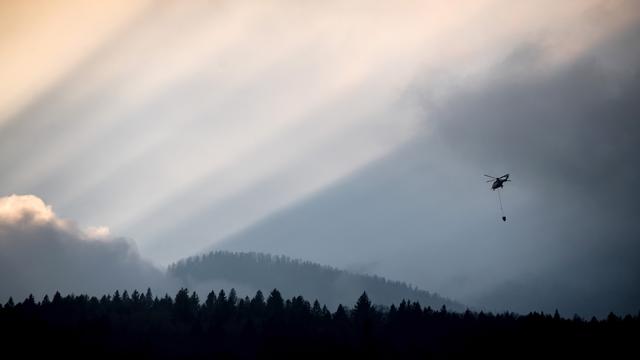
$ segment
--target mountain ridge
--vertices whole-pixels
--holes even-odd
[[[224,288],[235,287],[240,294],[252,296],[257,290],[267,293],[276,287],[286,297],[301,295],[312,300],[317,300],[332,307],[342,304],[351,304],[366,290],[374,303],[388,306],[392,304],[398,305],[402,300],[419,301],[422,305],[438,308],[444,305],[449,309],[461,311],[466,308],[460,303],[403,282],[391,280],[375,275],[360,274],[313,262],[284,256],[257,252],[212,251],[206,254],[197,255],[182,259],[168,266],[168,273],[176,278],[185,286],[204,294],[212,288]]]

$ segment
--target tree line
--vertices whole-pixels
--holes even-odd
[[[407,300],[387,307],[374,306],[365,291],[351,307],[340,305],[333,311],[316,301],[310,302],[301,296],[284,299],[276,288],[266,296],[259,290],[253,297],[238,298],[235,290],[211,292],[203,299],[183,287],[175,296],[154,296],[149,288],[146,292],[118,292],[100,297],[57,293],[50,299],[47,295],[39,302],[31,296],[16,304],[12,298],[0,307],[0,335],[3,351],[21,356],[78,356],[98,358],[114,356],[168,358],[181,357],[266,358],[303,356],[307,358],[325,358],[329,356],[366,356],[372,358],[411,357],[444,357],[493,356],[515,358],[538,358],[544,356],[568,356],[637,357],[640,316],[610,314],[606,319],[563,318],[558,314],[531,313],[527,315],[508,313],[497,314],[471,311],[457,312],[448,310],[444,304],[439,310]]]

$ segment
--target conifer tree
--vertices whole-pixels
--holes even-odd
[[[282,297],[280,293],[277,289],[273,289],[269,296],[267,300],[266,309],[269,315],[274,315],[279,314],[283,311],[284,307],[284,302]]]

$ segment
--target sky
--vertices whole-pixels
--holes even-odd
[[[101,3],[72,0],[41,2],[8,0],[0,4],[0,192],[6,210],[0,219],[3,251],[8,254],[18,240],[43,231],[66,234],[77,244],[94,243],[97,234],[106,239],[98,244],[120,244],[138,267],[159,266],[211,249],[256,250],[293,256],[360,272],[372,273],[411,283],[471,305],[522,311],[559,308],[570,313],[636,312],[640,307],[638,172],[640,129],[638,122],[640,5],[634,1],[334,1],[113,1]],[[501,222],[495,195],[482,174],[503,175],[513,176],[502,193],[507,222]],[[22,216],[27,201],[27,214],[53,212],[44,223]],[[12,194],[31,196],[19,201]]]

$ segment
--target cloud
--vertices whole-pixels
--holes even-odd
[[[509,254],[513,263],[506,259],[500,262],[504,273],[464,300],[493,308],[521,311],[539,310],[552,311],[556,308],[571,313],[606,315],[609,311],[636,312],[640,307],[640,294],[636,285],[640,279],[639,253],[640,215],[639,197],[640,168],[635,165],[640,151],[640,102],[640,48],[634,40],[640,33],[640,26],[636,24],[610,36],[572,61],[555,67],[539,66],[548,54],[543,43],[526,43],[516,48],[490,71],[492,75],[472,86],[460,88],[455,95],[431,108],[430,118],[435,126],[433,134],[441,144],[440,153],[447,154],[447,159],[478,174],[511,172],[513,182],[504,192],[508,202],[507,215],[515,224],[505,224],[504,229],[477,232],[486,236],[510,238],[513,243],[490,249],[497,254]]]
[[[29,294],[40,296],[58,291],[65,293],[85,293],[97,295],[124,289],[138,289],[143,290],[149,287],[156,290],[164,289],[166,284],[163,274],[140,257],[133,243],[125,239],[111,237],[107,227],[92,227],[85,231],[81,229],[72,221],[59,218],[43,200],[34,195],[12,195],[0,198],[0,301],[5,301],[10,296],[19,299]]]
[[[557,308],[564,314],[605,315],[610,311],[635,314],[640,307],[640,269],[638,236],[640,232],[640,168],[636,165],[640,147],[640,47],[636,41],[640,27],[631,27],[590,49],[572,61],[549,67],[546,44],[528,41],[513,47],[483,78],[451,84],[452,92],[445,98],[433,97],[425,90],[426,115],[424,120],[431,130],[390,155],[312,197],[227,238],[219,247],[231,250],[269,251],[341,267],[368,261],[376,263],[376,273],[394,279],[402,279],[473,306],[525,312],[536,310],[552,311]],[[512,180],[502,194],[508,222],[499,221],[496,193],[490,191],[481,174],[499,175],[510,172]]]
[[[51,222],[56,222],[55,215],[52,210],[51,206],[47,206],[41,199],[32,195],[17,196],[16,194],[6,197],[0,198],[0,223],[15,223],[23,221],[31,222],[41,224]]]
[[[114,232],[132,235],[143,252],[157,262],[169,262],[204,247],[326,187],[397,148],[420,132],[421,108],[411,89],[423,76],[429,79],[431,91],[447,94],[453,90],[436,79],[444,71],[463,79],[481,77],[516,43],[540,40],[548,53],[542,66],[562,65],[638,16],[630,2],[586,1],[554,1],[518,2],[501,0],[425,1],[337,1],[307,2],[283,0],[265,3],[260,1],[155,2],[147,8],[146,1],[120,2],[90,11],[81,23],[67,21],[72,4],[51,13],[53,23],[78,25],[69,37],[65,28],[29,21],[35,34],[61,34],[62,44],[18,31],[10,42],[5,42],[2,62],[21,66],[7,65],[5,71],[13,75],[2,86],[13,90],[26,85],[25,104],[15,111],[0,108],[0,113],[12,113],[0,131],[0,187],[7,192],[41,194],[82,223],[107,222]],[[178,241],[163,239],[164,234],[182,229],[211,208],[220,209],[208,219],[222,219],[211,226],[194,228]],[[56,44],[45,56],[36,56],[15,44],[39,44]],[[45,91],[32,91],[32,78],[46,82]],[[19,71],[26,64],[37,72]]]
[[[104,226],[91,226],[86,229],[85,232],[90,238],[99,239],[108,239],[110,235],[110,230],[108,227]]]
[[[108,223],[113,232],[134,236],[145,255],[165,264],[244,230],[280,210],[333,190],[382,158],[386,165],[359,178],[320,212],[301,214],[298,233],[277,233],[299,252],[293,255],[341,266],[375,263],[377,271],[450,295],[470,296],[475,290],[525,278],[523,274],[556,264],[576,264],[573,278],[592,279],[582,259],[600,259],[597,269],[606,269],[599,285],[619,271],[629,283],[632,260],[621,255],[638,253],[632,245],[637,216],[635,155],[637,140],[637,101],[637,33],[615,38],[639,20],[638,2],[593,0],[519,2],[500,0],[442,2],[354,1],[303,2],[286,0],[270,2],[160,2],[142,10],[123,8],[119,22],[106,15],[100,29],[77,32],[61,46],[75,51],[43,56],[16,50],[15,44],[34,44],[27,32],[16,32],[0,61],[12,75],[3,87],[10,90],[22,86],[19,109],[0,105],[0,113],[15,114],[0,121],[0,188],[9,193],[39,193],[82,224]],[[487,225],[495,199],[475,182],[477,174],[510,171],[514,180],[504,200],[510,222]],[[108,250],[126,241],[112,239],[105,230],[45,224],[37,228],[74,235],[75,239],[101,238]],[[21,65],[39,70],[24,79]],[[46,92],[30,91],[41,78]],[[319,245],[307,244],[313,230]],[[263,240],[266,252],[276,248]],[[621,268],[611,266],[620,257]]]

